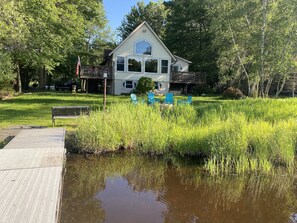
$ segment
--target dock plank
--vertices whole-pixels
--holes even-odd
[[[65,160],[65,150],[64,146],[65,132],[64,128],[52,128],[48,129],[29,129],[23,130],[7,145],[0,152],[0,223],[55,223],[59,221],[59,212],[61,197],[61,193],[63,181],[63,171]]]
[[[34,148],[38,149],[45,148],[55,148],[60,147],[64,148],[65,130],[62,128],[49,128],[45,129],[29,129],[23,130],[2,149],[30,149]]]
[[[5,171],[0,171],[0,215],[0,223],[7,223],[21,222],[28,223],[39,222],[50,223],[57,222],[58,220],[57,206],[59,206],[60,198],[60,186],[62,183],[62,167],[52,167],[48,168],[43,168],[25,169]]]

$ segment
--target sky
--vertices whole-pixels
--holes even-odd
[[[107,18],[109,22],[109,25],[113,31],[116,31],[116,27],[117,29],[121,24],[122,21],[124,17],[124,15],[128,14],[130,11],[132,6],[136,5],[137,1],[138,2],[142,0],[103,0],[103,2]],[[157,0],[144,0],[144,1],[147,5],[150,1],[157,2]]]

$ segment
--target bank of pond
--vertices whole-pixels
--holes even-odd
[[[142,104],[137,105],[122,103],[110,105],[106,111],[93,111],[89,117],[82,117],[78,119],[75,135],[75,145],[80,152],[97,154],[121,150],[127,150],[143,154],[147,154],[155,156],[190,156],[198,158],[203,170],[211,174],[243,174],[252,173],[271,174],[281,169],[293,174],[295,167],[295,162],[297,131],[297,99],[246,99],[237,101],[231,101],[225,100],[205,103],[194,102],[195,107],[190,105],[169,107],[157,105],[149,106]]]

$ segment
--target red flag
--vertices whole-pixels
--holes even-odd
[[[80,72],[81,63],[79,55],[78,58],[76,68],[76,76],[78,76]]]

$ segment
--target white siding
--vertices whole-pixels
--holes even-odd
[[[178,61],[172,65],[174,66],[178,66],[178,72],[188,72],[189,70],[189,63],[188,63],[185,61],[178,59]]]
[[[139,29],[131,36],[118,48],[114,51],[113,55],[114,73],[114,86],[113,93],[117,95],[124,93],[128,93],[133,89],[126,89],[122,84],[127,80],[137,83],[140,78],[144,76],[152,78],[154,82],[165,83],[161,85],[166,87],[166,92],[168,92],[170,74],[171,56],[168,52],[150,30],[145,23],[140,29]],[[143,40],[151,44],[152,48],[152,55],[136,55],[135,48],[136,43]],[[128,57],[136,57],[142,59],[142,72],[128,72]],[[158,60],[158,73],[146,73],[144,64],[146,59],[150,58]],[[116,65],[117,61],[116,60],[117,56],[125,57],[125,71],[116,71]],[[161,60],[168,60],[168,74],[161,74]]]

